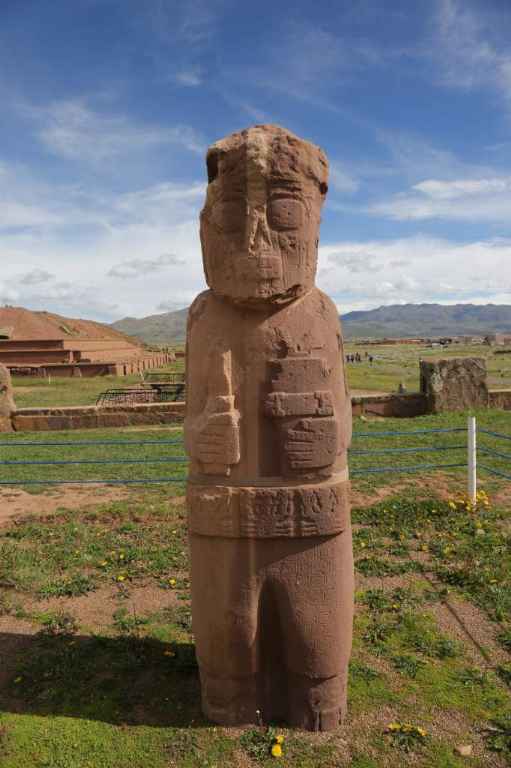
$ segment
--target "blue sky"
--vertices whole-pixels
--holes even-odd
[[[323,147],[331,163],[330,189],[322,223],[318,284],[334,298],[341,312],[393,303],[418,302],[511,303],[511,3],[507,0],[319,0],[242,3],[231,0],[51,0],[1,0],[0,15],[0,302],[109,321],[128,315],[140,316],[186,306],[204,286],[198,236],[198,217],[205,191],[204,153],[209,144],[231,132],[261,122],[276,122]]]

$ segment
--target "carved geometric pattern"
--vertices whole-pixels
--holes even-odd
[[[348,483],[344,481],[338,483],[284,488],[245,488],[188,485],[189,532],[201,535],[240,538],[312,537],[335,534],[343,531],[349,523]]]

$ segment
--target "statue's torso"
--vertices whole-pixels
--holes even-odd
[[[239,461],[231,466],[223,482],[230,485],[252,485],[321,480],[346,468],[346,451],[351,437],[351,415],[349,397],[345,381],[341,332],[336,308],[330,300],[316,288],[305,296],[279,308],[264,312],[245,309],[218,299],[209,291],[200,295],[190,309],[187,355],[187,414],[185,426],[188,430],[205,410],[212,391],[216,361],[222,354],[229,353],[231,385],[235,408],[239,414]],[[303,392],[330,393],[329,417],[323,420],[331,430],[335,419],[336,443],[335,457],[331,466],[318,468],[312,466],[290,471],[283,461],[283,431],[287,427],[299,429],[311,411],[309,394],[304,406],[295,403],[304,401]],[[293,397],[290,416],[270,414],[265,404],[272,393],[281,390]],[[190,476],[196,481],[211,482],[212,478],[204,473],[204,467],[192,454]],[[317,426],[317,415],[310,420]]]

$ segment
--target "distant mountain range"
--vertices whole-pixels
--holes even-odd
[[[188,308],[181,310],[152,315],[142,318],[127,317],[113,323],[112,327],[117,330],[139,339],[148,344],[165,345],[180,343],[184,341],[186,334],[186,327]]]
[[[349,312],[342,316],[343,329],[346,339],[364,338],[431,337],[455,335],[483,335],[495,332],[511,333],[511,305],[484,305],[462,304],[451,305],[427,304],[385,305],[374,310]],[[112,324],[113,328],[150,344],[176,344],[185,341],[187,309],[139,318],[127,317]]]

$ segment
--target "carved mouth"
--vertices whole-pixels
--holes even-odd
[[[247,280],[251,282],[256,281],[278,280],[282,279],[282,261],[280,257],[268,254],[258,254],[254,256],[246,256],[242,257],[236,261],[236,272],[239,279],[243,280]]]

